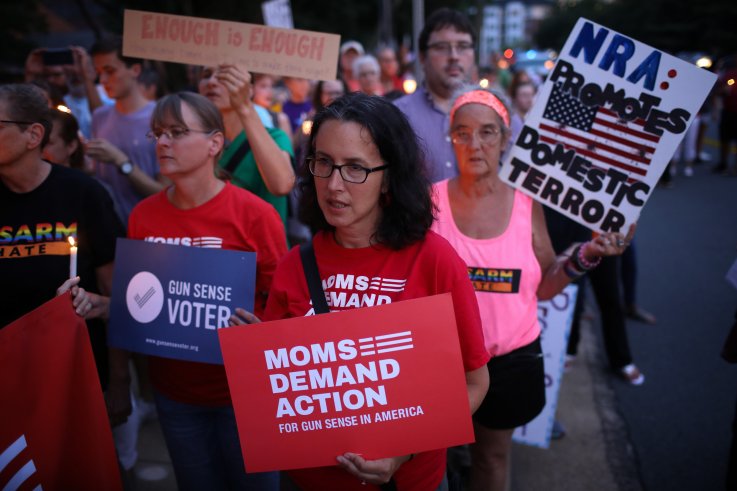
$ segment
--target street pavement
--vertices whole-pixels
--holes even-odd
[[[629,331],[633,355],[648,379],[640,389],[614,385],[618,407],[628,428],[638,459],[643,484],[647,490],[724,490],[724,478],[737,390],[737,368],[721,360],[719,353],[737,308],[737,291],[725,281],[725,274],[737,255],[737,178],[711,174],[712,163],[696,166],[693,178],[677,176],[672,189],[658,189],[642,214],[637,240],[640,270],[639,279],[639,303],[659,317],[656,327],[630,323]]]
[[[607,369],[595,308],[589,307],[595,319],[583,323],[579,353],[571,369],[564,375],[557,414],[567,431],[566,437],[552,442],[549,450],[513,445],[511,491],[636,491],[723,490],[737,389],[737,368],[722,361],[718,355],[737,306],[737,292],[723,280],[727,269],[737,257],[737,178],[711,174],[712,163],[696,166],[693,178],[677,176],[671,189],[657,188],[642,213],[636,237],[639,268],[638,303],[658,316],[655,327],[628,320],[628,331],[633,357],[647,378],[644,386],[630,387]],[[136,490],[166,491],[176,489],[168,455],[156,420],[143,424],[139,446],[140,459],[136,467]]]

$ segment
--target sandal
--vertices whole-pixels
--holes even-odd
[[[639,386],[643,384],[645,380],[644,374],[640,371],[636,365],[630,363],[620,369],[620,373],[623,378],[631,385],[635,386]]]

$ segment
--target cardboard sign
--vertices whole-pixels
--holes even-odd
[[[513,438],[515,442],[543,448],[549,447],[564,368],[566,351],[575,308],[578,286],[570,284],[562,292],[550,300],[538,302],[538,318],[541,328],[541,341],[544,359],[545,382],[546,392],[546,403],[541,413],[534,419],[525,425],[514,429]]]
[[[300,30],[293,30],[227,21],[132,10],[125,10],[123,44],[123,55],[133,57],[197,65],[213,66],[222,63],[240,63],[248,70],[282,76],[289,76],[323,80],[335,80],[340,40],[339,35]]]
[[[503,180],[545,205],[598,232],[626,231],[630,224],[635,222],[689,126],[715,82],[716,75],[585,19],[579,19],[550,74],[542,87],[520,133],[506,157],[500,173]]]
[[[110,312],[109,344],[129,351],[170,358],[209,363],[223,363],[216,330],[227,327],[228,318],[237,306],[252,312],[255,297],[256,253],[200,247],[192,247],[155,243],[138,240],[117,239],[116,252]],[[205,241],[210,238],[204,237],[195,240]]]
[[[413,453],[467,443],[473,440],[473,430],[451,295],[445,294],[381,306],[231,328],[219,332],[246,467],[252,472],[335,465],[337,456],[349,451],[359,453],[369,460]]]
[[[294,28],[291,8],[289,0],[271,0],[262,3],[262,12],[265,24],[272,27],[280,27],[290,29]]]

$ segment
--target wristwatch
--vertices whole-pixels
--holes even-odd
[[[129,175],[132,172],[133,168],[133,164],[129,161],[125,162],[119,166],[119,170],[121,174],[125,175]]]

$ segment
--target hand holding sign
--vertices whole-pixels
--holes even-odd
[[[385,484],[389,482],[394,474],[404,462],[411,460],[411,456],[394,457],[368,461],[357,454],[353,453],[347,453],[342,456],[337,456],[338,465],[361,480],[362,484],[369,483],[377,485]]]
[[[256,315],[241,308],[235,308],[233,316],[231,315],[228,321],[228,326],[230,327],[238,325],[253,324],[260,323],[261,321]]]
[[[641,211],[716,79],[715,75],[621,34],[587,20],[579,19],[554,68],[538,93],[537,98],[499,173],[502,180],[547,206],[598,232],[620,231],[637,220]]]
[[[231,107],[236,111],[251,105],[252,88],[251,77],[250,73],[241,65],[233,64],[223,64],[218,66],[214,74],[216,79],[227,89],[230,100]]]
[[[364,309],[274,321],[244,328],[235,327],[218,331],[230,387],[246,465],[252,472],[334,465],[338,464],[362,482],[385,483],[409,458],[408,453],[440,448],[471,440],[473,435],[451,297],[447,294]],[[429,391],[419,380],[433,380],[433,390]],[[312,451],[303,451],[308,444]]]
[[[124,16],[123,54],[126,56],[196,65],[210,65],[222,63],[242,63],[247,69],[265,73],[326,80],[335,80],[340,37],[336,35],[291,29],[285,29],[226,21],[131,10],[126,10]]]
[[[626,236],[618,232],[610,232],[598,235],[593,239],[587,243],[582,252],[585,258],[590,262],[594,262],[597,258],[610,256],[621,255],[629,245],[634,237],[636,228],[636,224],[631,224]]]

